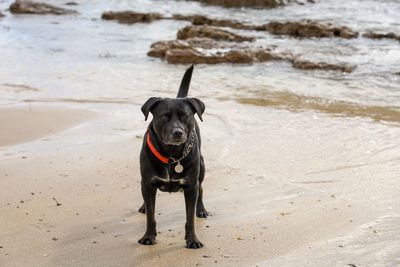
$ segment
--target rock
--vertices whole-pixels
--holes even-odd
[[[0,12],[0,18],[6,16]]]
[[[173,64],[208,64],[231,63],[252,63],[254,60],[251,54],[246,51],[239,51],[235,50],[224,53],[218,52],[214,54],[205,54],[193,49],[191,50],[185,50],[174,49],[166,51],[166,59],[168,63]]]
[[[296,37],[315,37],[319,38],[328,37],[338,37],[348,39],[357,37],[358,33],[345,26],[341,27],[335,27],[330,24],[323,24],[315,21],[305,20],[307,21],[289,22],[278,22],[274,21],[264,25],[264,29],[272,34],[279,35],[288,35]]]
[[[176,14],[171,18],[178,20],[185,20],[189,21],[194,25],[205,25],[219,27],[228,27],[236,29],[240,29],[251,30],[257,29],[257,26],[253,25],[246,24],[235,20],[221,19],[216,19],[205,17],[207,16],[199,15],[186,16],[182,15]]]
[[[250,51],[244,50],[232,50],[225,53],[220,54],[221,57],[226,59],[226,62],[231,63],[239,64],[252,63],[255,61],[256,61],[256,57],[253,55],[255,54]]]
[[[200,2],[204,4],[211,5],[216,5],[231,8],[249,7],[252,8],[273,8],[286,5],[290,3],[297,3],[303,5],[306,3],[314,3],[314,0],[190,0]]]
[[[368,32],[363,34],[363,37],[371,39],[391,39],[395,40],[400,41],[400,34],[396,34],[392,32],[388,33],[382,33]]]
[[[208,38],[193,38],[185,40],[162,41],[151,44],[151,48],[147,55],[153,57],[164,58],[167,51],[175,49],[180,50],[192,50],[200,48],[205,50],[214,49],[241,49],[240,45],[234,45],[230,46],[229,44],[224,44],[220,43]]]
[[[203,38],[210,38],[216,40],[235,42],[255,41],[255,37],[249,37],[238,35],[234,33],[228,31],[207,26],[188,26],[178,31],[177,38],[183,40],[196,37]]]
[[[109,11],[111,12],[104,12],[102,15],[102,19],[105,20],[116,20],[120,23],[125,24],[144,23],[148,23],[152,22],[156,20],[163,19],[162,15],[158,13],[140,13],[132,11],[127,11],[115,12]]]
[[[155,20],[162,19],[170,19],[190,21],[194,25],[205,25],[219,27],[228,27],[236,29],[253,30],[264,30],[264,26],[247,24],[235,20],[223,19],[217,19],[209,18],[205,16],[201,15],[189,15],[173,14],[172,17],[165,17],[160,14],[156,13],[139,13],[132,11],[125,11],[115,12],[109,11],[111,12],[103,12],[102,18],[106,20],[119,20],[120,23],[132,24],[138,22],[151,22]]]
[[[207,49],[222,49],[231,48],[240,47],[238,44],[234,43],[234,45],[229,45],[229,43],[225,43],[219,42],[215,40],[208,38],[201,38],[195,37],[197,38],[192,38],[185,40],[189,45],[196,48]]]
[[[209,40],[199,39],[191,39],[183,41],[178,40],[176,41],[167,41],[154,43],[151,47],[151,49],[148,53],[149,56],[162,58],[171,64],[215,64],[224,63],[243,64],[257,62],[263,62],[273,60],[285,60],[289,58],[288,55],[275,53],[267,49],[253,49],[237,46],[226,46],[212,47]],[[231,49],[227,52],[215,51],[219,48],[224,49],[222,50]],[[211,48],[204,49],[206,46]]]
[[[176,49],[179,50],[193,49],[188,43],[184,41],[175,40],[171,41],[162,41],[151,44],[151,48],[147,55],[153,57],[165,58],[165,55],[168,50]]]
[[[29,1],[16,0],[13,4],[11,4],[9,8],[11,13],[18,14],[37,14],[44,15],[49,14],[58,15],[77,14],[78,12],[71,10],[54,6],[46,3],[35,2]]]
[[[66,2],[65,5],[71,6],[75,6],[80,5],[78,3],[74,2]]]
[[[295,37],[313,38],[336,37],[348,39],[357,37],[358,33],[345,26],[334,26],[331,24],[324,24],[319,22],[308,20],[289,22],[280,22],[274,21],[264,25],[254,25],[234,20],[224,19],[216,19],[201,15],[185,15],[175,14],[170,17],[165,17],[158,13],[140,13],[132,11],[111,12],[111,11],[102,13],[102,19],[107,20],[116,20],[120,23],[128,24],[132,24],[140,22],[147,23],[162,19],[170,19],[190,21],[194,26],[188,26],[178,32],[178,39],[186,39],[196,37],[205,37],[219,40],[240,42],[249,41],[255,41],[254,37],[241,36],[227,31],[205,26],[222,27],[229,27],[235,29],[247,30],[266,31],[276,35],[287,35]],[[380,35],[365,35],[377,38],[385,38],[400,39],[399,35],[391,33]]]
[[[316,63],[308,61],[294,59],[292,62],[293,67],[304,70],[330,70],[339,71],[347,73],[351,73],[354,69],[354,67],[353,66],[343,65],[333,64],[322,62]]]
[[[226,7],[244,7],[263,8],[272,8],[277,7],[283,5],[284,5],[289,1],[279,0],[194,0],[192,1],[196,1],[209,5],[216,5]]]
[[[186,64],[190,63],[197,64],[214,64],[219,63],[217,58],[215,57],[208,57],[205,55],[193,49],[171,49],[166,51],[165,58],[169,64]]]
[[[258,62],[264,62],[274,60],[287,60],[291,61],[291,57],[292,58],[294,57],[290,54],[284,53],[275,53],[268,49],[259,49],[254,51],[253,50],[253,54],[255,58],[256,58]]]
[[[288,35],[298,37],[319,37],[317,38],[327,37],[354,38],[358,36],[358,33],[353,31],[347,27],[335,27],[330,24],[324,24],[314,21],[307,20],[295,22],[273,22],[263,25],[256,25],[248,24],[234,20],[224,19],[215,19],[200,15],[186,16],[176,14],[171,18],[179,20],[186,20],[192,22],[193,25],[205,25],[219,27],[228,27],[236,29],[264,31],[268,31],[272,34],[281,35]]]
[[[175,40],[173,41],[167,41],[154,43],[151,47],[151,49],[148,53],[148,56],[157,57],[164,59],[171,64],[184,64],[188,63],[207,64],[212,64],[223,63],[223,60],[218,56],[207,56],[206,54],[202,53],[197,50],[186,41]]]
[[[164,59],[171,64],[218,64],[222,63],[241,64],[248,64],[256,62],[263,62],[275,60],[282,61],[287,61],[292,63],[293,67],[305,70],[333,70],[348,73],[352,72],[355,68],[351,66],[321,62],[316,63],[304,60],[299,60],[289,53],[278,53],[271,50],[262,48],[254,49],[247,47],[241,47],[237,45],[225,45],[213,46],[214,43],[211,39],[189,39],[184,41],[180,40],[166,41],[158,42],[151,45],[151,49],[148,53],[148,56],[156,57]]]

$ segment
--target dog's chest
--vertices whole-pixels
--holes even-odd
[[[189,183],[188,177],[180,175],[180,174],[172,172],[172,174],[170,169],[166,169],[165,177],[154,177],[154,180],[156,180],[158,185],[158,189],[161,191],[166,192],[176,192],[182,189],[183,187]]]
[[[161,185],[159,188],[160,191],[167,192],[177,192],[182,189],[181,187],[176,185],[176,184],[171,183],[168,183]]]

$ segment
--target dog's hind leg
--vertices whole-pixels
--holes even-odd
[[[203,192],[202,183],[204,179],[205,173],[205,166],[203,156],[201,156],[200,168],[199,181],[199,192],[196,210],[196,216],[200,218],[207,218],[208,214],[204,206],[203,199]]]

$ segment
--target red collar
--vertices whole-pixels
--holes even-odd
[[[150,132],[147,132],[147,144],[151,151],[159,160],[165,164],[168,164],[169,160],[170,159],[160,154],[154,146],[151,141],[150,134]]]

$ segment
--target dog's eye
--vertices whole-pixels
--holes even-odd
[[[180,116],[180,118],[182,121],[186,121],[188,118],[188,116],[183,114]]]
[[[170,120],[171,116],[171,114],[167,113],[162,115],[162,119],[167,121]]]

